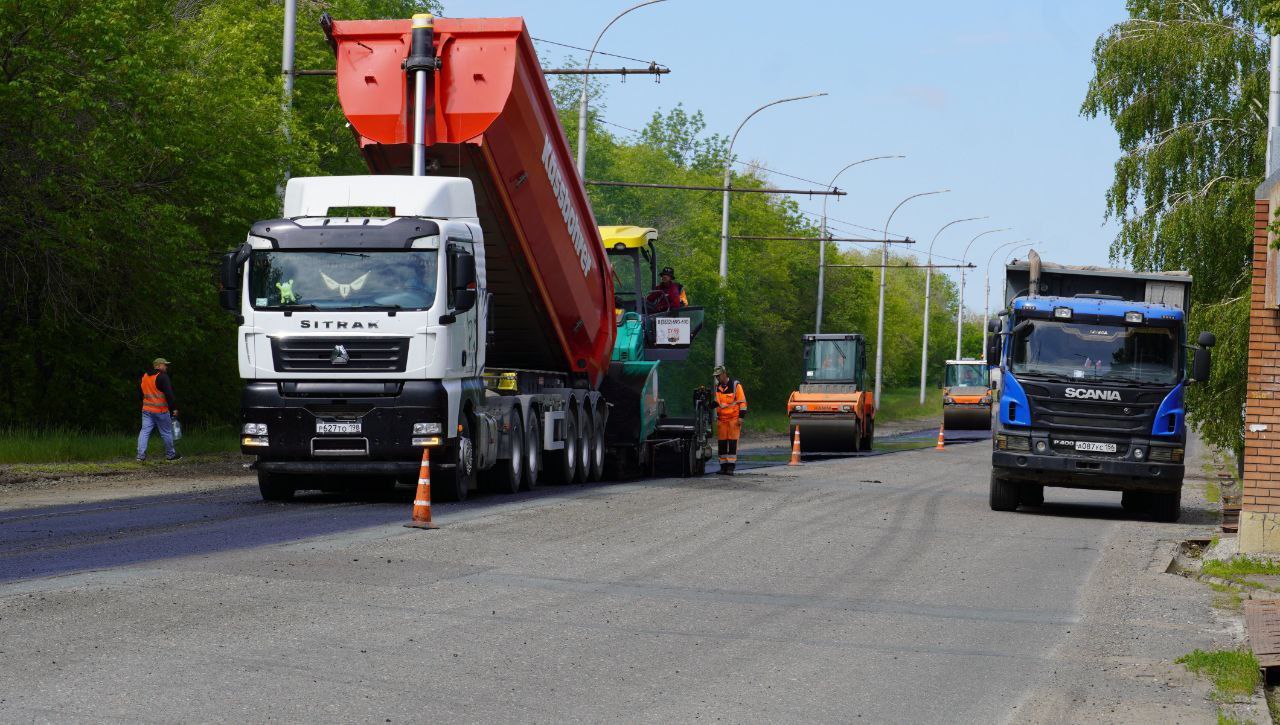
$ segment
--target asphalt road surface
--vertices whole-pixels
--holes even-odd
[[[0,721],[533,721],[668,720],[968,722],[1092,719],[1194,721],[1213,717],[1204,689],[1171,663],[1177,655],[1236,636],[1211,622],[1201,585],[1147,569],[1161,543],[1207,529],[1208,515],[1192,501],[1181,525],[1126,519],[1115,494],[1048,490],[1045,508],[997,514],[987,508],[988,444],[978,443],[743,470],[738,475],[546,489],[436,506],[437,532],[403,528],[410,506],[315,494],[289,504],[264,504],[246,478],[192,492],[97,496],[72,504],[0,504]]]

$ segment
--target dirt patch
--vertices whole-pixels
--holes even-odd
[[[189,456],[175,462],[158,460],[141,463],[134,461],[115,461],[92,463],[15,464],[0,466],[0,496],[56,488],[61,491],[86,491],[103,488],[127,487],[171,481],[175,482],[209,480],[214,478],[241,477],[252,475],[247,466],[254,458],[235,453]]]

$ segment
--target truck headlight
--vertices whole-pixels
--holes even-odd
[[[1135,447],[1133,450],[1133,457],[1138,460],[1143,460],[1145,455],[1144,449],[1140,447]]]
[[[245,447],[265,447],[269,446],[269,440],[267,436],[249,436],[247,435],[242,437],[241,441],[241,445]]]
[[[245,423],[242,428],[242,433],[247,436],[264,436],[268,434],[268,428],[267,424],[259,423]]]
[[[1047,452],[1047,444],[1045,440],[1041,440],[1035,442],[1035,449],[1036,453],[1043,454]]]
[[[1005,434],[998,434],[995,438],[996,448],[1002,450],[1030,452],[1031,448],[1030,438],[1026,436],[1011,435]]]
[[[421,422],[413,424],[412,435],[439,435],[442,431],[442,425],[437,422]]]

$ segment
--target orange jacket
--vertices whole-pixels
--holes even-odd
[[[731,379],[724,385],[717,383],[715,389],[715,395],[718,409],[717,413],[720,420],[730,420],[737,419],[740,414],[747,412],[747,403],[742,385],[736,380]]]

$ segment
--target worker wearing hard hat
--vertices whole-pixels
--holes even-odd
[[[142,425],[137,444],[137,461],[145,461],[147,448],[152,431],[158,429],[165,448],[167,460],[174,461],[181,458],[175,448],[173,423],[178,414],[172,386],[167,371],[170,362],[164,358],[156,358],[152,364],[152,369],[142,375],[140,383],[142,398]]]
[[[737,448],[741,430],[741,422],[747,413],[747,403],[743,387],[737,380],[731,379],[723,366],[717,366],[714,371],[716,378],[715,394],[718,420],[717,430],[720,474],[733,475],[737,459]]]

